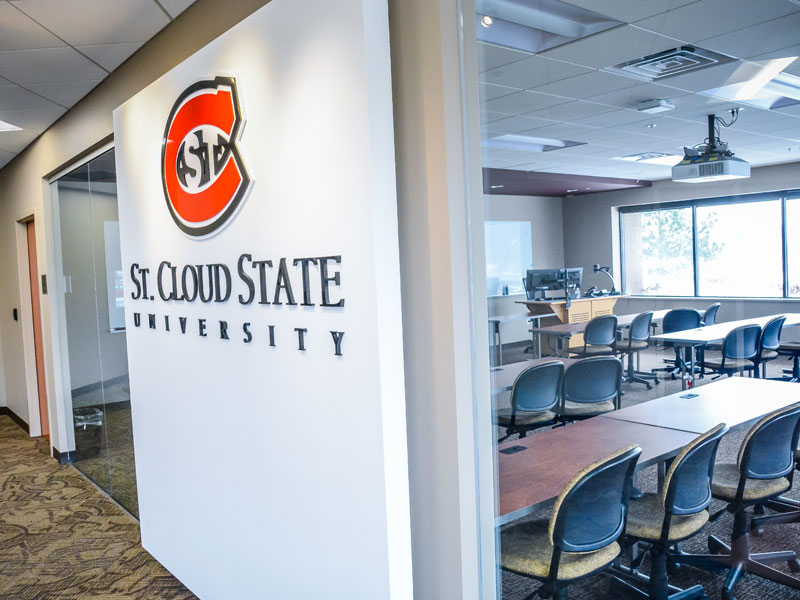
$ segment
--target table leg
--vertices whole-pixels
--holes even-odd
[[[688,375],[686,369],[685,353],[682,357],[678,353],[678,358],[680,359],[681,365],[681,388],[684,392],[687,388],[687,379]],[[679,348],[679,353],[681,350]]]
[[[689,346],[690,358],[689,387],[692,388],[694,383],[695,363],[695,348],[694,344]]]
[[[499,322],[497,325],[497,340],[499,352],[499,366],[503,366],[503,352],[501,334],[501,330]]]

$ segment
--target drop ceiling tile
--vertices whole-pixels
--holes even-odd
[[[0,168],[4,167],[4,166],[14,158],[15,154],[13,153],[2,150],[0,150]]]
[[[625,123],[635,123],[639,122],[644,123],[648,120],[652,120],[652,116],[636,111],[624,109],[617,109],[597,115],[575,119],[574,123],[596,127],[613,127]]]
[[[108,73],[71,48],[65,48],[0,51],[0,76],[20,84],[37,83],[51,83],[81,80],[103,79]]]
[[[50,108],[55,109],[59,108],[57,104],[31,91],[19,86],[0,86],[0,111],[8,111],[28,109]]]
[[[690,135],[699,131],[702,127],[697,123],[665,116],[661,117],[651,115],[647,120],[628,123],[623,123],[616,126],[618,130],[658,137],[674,138],[677,134],[679,136]]]
[[[173,19],[175,18],[191,5],[196,0],[159,0],[160,4],[164,7]]]
[[[641,82],[638,80],[602,71],[592,71],[581,75],[539,86],[535,91],[568,97],[576,99],[584,99],[590,96],[608,92],[616,91],[636,86]]]
[[[56,107],[54,108],[43,108],[32,110],[6,110],[0,111],[0,120],[10,123],[22,128],[23,130],[41,133],[62,115],[67,111],[62,107]]]
[[[531,54],[523,51],[507,48],[479,41],[478,44],[478,55],[479,71],[482,72],[494,69],[498,67],[524,59],[531,56]]]
[[[21,151],[40,135],[41,131],[25,130],[13,131],[0,132],[0,149],[15,154]],[[0,120],[5,120],[1,114]]]
[[[757,61],[768,60],[779,58],[796,57],[800,57],[800,44],[795,44],[785,48],[753,56],[751,60]],[[782,71],[786,73],[800,76],[800,59],[797,59]]]
[[[712,37],[721,35],[800,11],[800,6],[786,0],[713,0],[704,0],[638,21],[637,25],[651,31],[693,43]]]
[[[573,136],[575,141],[603,145],[609,147],[619,147],[620,141],[628,137],[629,134],[612,128],[596,128]]]
[[[785,115],[790,115],[800,117],[800,104],[796,105],[788,106],[776,109],[771,109],[778,114]]]
[[[616,91],[588,96],[585,99],[595,102],[625,108],[633,109],[641,102],[645,100],[658,99],[675,99],[687,95],[688,92],[663,85],[652,83],[637,83],[636,85]]]
[[[525,116],[548,119],[558,121],[571,121],[578,118],[591,116],[615,110],[613,107],[581,101],[573,101],[565,103],[531,112]]]
[[[799,128],[789,129],[782,131],[781,134],[782,138],[785,139],[795,141],[800,141],[800,126]]]
[[[484,83],[479,83],[479,88],[480,100],[484,102],[515,93],[520,90],[514,88]]]
[[[486,124],[497,120],[504,119],[508,118],[510,116],[507,114],[496,112],[481,110],[480,113],[480,120],[481,124]]]
[[[11,3],[46,28],[73,46],[133,42],[145,42],[170,22],[170,18],[153,0],[103,0],[99,1],[75,0],[20,0]]]
[[[800,13],[795,13],[771,21],[733,31],[722,35],[701,40],[697,44],[704,48],[739,58],[748,59],[771,52],[778,51],[797,44],[800,27]]]
[[[76,49],[97,63],[109,72],[114,70],[143,45],[143,41],[133,43],[123,43],[81,46],[76,46]]]
[[[771,110],[761,110],[754,108],[752,109],[748,108],[739,112],[739,116],[734,126],[735,128],[756,133],[766,133],[775,132],[779,135],[781,130],[794,127],[800,127],[800,118],[789,115],[781,114]]]
[[[680,46],[680,40],[664,36],[630,25],[623,25],[563,45],[543,52],[542,55],[594,68],[605,68],[652,54]]]
[[[480,81],[524,89],[530,89],[550,83],[593,72],[592,69],[550,59],[540,56],[530,56],[530,57],[486,71],[480,75]]]
[[[639,0],[561,0],[564,2],[590,10],[623,22],[632,22],[697,1],[698,0],[661,0],[657,2],[651,2]]]
[[[100,80],[88,80],[86,81],[78,81],[48,84],[29,84],[25,87],[35,92],[64,107],[70,107],[74,104],[100,83]]]
[[[486,101],[483,104],[483,108],[487,110],[515,115],[532,112],[533,111],[569,102],[572,100],[567,98],[527,91],[521,91],[515,93]],[[539,118],[543,118],[547,119],[549,117],[537,115],[529,115]]]
[[[61,40],[25,14],[7,2],[0,2],[0,50],[11,50],[37,48],[62,47],[67,45]]]
[[[551,121],[520,116],[512,116],[486,123],[481,127],[485,130],[502,133],[515,133],[549,125],[554,122]]]
[[[573,141],[573,137],[595,129],[596,128],[568,123],[556,123],[550,122],[549,125],[532,129],[522,132],[523,135],[552,139]]]

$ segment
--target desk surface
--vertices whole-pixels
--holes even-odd
[[[538,333],[563,337],[568,337],[585,332],[588,321],[576,323],[567,323],[544,327],[534,328],[533,331]],[[642,313],[632,313],[634,314],[617,315],[618,323],[618,327],[623,328],[631,327],[630,326],[637,315]],[[665,315],[669,310],[663,310],[653,311],[653,322],[656,323],[662,321]]]
[[[800,313],[787,313],[783,315],[779,314],[749,319],[745,319],[720,323],[714,325],[652,336],[653,340],[670,342],[678,344],[693,345],[705,344],[722,340],[731,331],[737,327],[752,324],[763,326],[772,319],[779,316],[787,316],[783,327],[788,327],[800,325]]]
[[[601,419],[596,417],[517,440],[505,442],[499,446],[499,450],[516,446],[524,447],[525,450],[511,454],[500,453],[498,461],[499,515],[495,521],[498,526],[530,514],[554,501],[575,474],[593,462],[631,444],[638,444],[643,450],[636,469],[644,468],[677,455],[684,446],[697,436],[693,433],[613,419]]]
[[[699,395],[693,399],[680,398],[690,392],[682,392],[517,440],[508,441],[498,446],[499,451],[517,445],[526,449],[513,454],[498,453],[499,514],[495,524],[502,525],[545,507],[555,499],[574,474],[593,462],[630,444],[638,444],[643,452],[636,469],[641,469],[675,456],[692,439],[723,421],[732,429],[744,427],[767,413],[800,400],[800,387],[792,383],[735,377],[702,386],[691,391]]]
[[[567,367],[576,362],[578,359],[563,358],[557,357],[545,357],[505,365],[490,369],[491,392],[493,396],[511,390],[516,379],[520,373],[530,367],[543,363],[557,361],[562,362]]]
[[[731,429],[744,428],[765,414],[800,401],[800,386],[793,383],[741,377],[735,377],[722,380],[629,407],[603,415],[603,418],[633,422],[701,434],[723,421]]]

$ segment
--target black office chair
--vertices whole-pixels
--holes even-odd
[[[705,366],[718,374],[714,379],[724,375],[731,376],[735,373],[755,372],[757,357],[760,351],[759,346],[762,328],[758,325],[753,324],[738,327],[730,331],[726,336],[723,342],[721,355],[719,358],[705,359]]]
[[[653,315],[653,311],[647,311],[636,316],[630,325],[628,339],[616,343],[616,348],[620,355],[628,357],[628,364],[627,369],[623,378],[623,382],[634,383],[641,383],[645,384],[648,390],[653,389],[649,381],[653,379],[656,384],[660,382],[655,374],[635,370],[634,356],[640,352],[649,348],[649,343],[651,332],[651,327]]]
[[[621,386],[622,364],[618,358],[611,356],[604,356],[580,360],[570,365],[564,373],[559,411],[559,421],[563,423],[584,419],[615,410],[619,408],[621,396]]]
[[[793,365],[790,378],[790,382],[800,382],[800,342],[781,342],[778,350],[779,355],[792,357]]]
[[[583,357],[588,357],[608,355],[612,355],[616,352],[615,348],[617,331],[617,317],[614,315],[605,315],[594,318],[588,322],[583,335],[584,343],[582,347],[570,348],[568,353]]]
[[[778,358],[778,352],[780,345],[780,337],[786,316],[780,316],[772,319],[763,327],[759,343],[759,351],[754,360],[756,366],[755,371],[756,378],[760,375],[766,379],[766,363]]]
[[[497,424],[506,428],[505,436],[498,440],[498,444],[517,432],[522,439],[528,431],[557,423],[557,415],[554,409],[559,401],[563,376],[565,368],[561,361],[550,361],[529,368],[518,375],[513,385],[511,393],[511,408],[499,410],[497,414]]]
[[[704,312],[702,316],[702,326],[708,326],[715,325],[718,311],[722,303],[717,302],[708,307]]]
[[[726,511],[735,514],[730,546],[713,535],[708,538],[709,554],[696,555],[677,552],[670,556],[678,563],[713,570],[728,568],[729,572],[722,594],[723,600],[733,600],[733,591],[742,573],[751,573],[795,589],[800,589],[800,581],[767,565],[782,562],[794,563],[797,554],[793,551],[758,553],[750,553],[749,544],[747,507],[768,502],[791,488],[795,463],[795,454],[800,433],[800,402],[763,417],[750,429],[742,444],[736,463],[721,463],[716,465],[712,482],[712,497],[728,502],[728,506],[710,518],[714,521]]]
[[[625,546],[641,542],[648,545],[647,551],[641,553],[629,568],[620,567],[619,582],[635,596],[657,600],[684,600],[707,598],[701,584],[682,591],[668,585],[667,559],[670,548],[676,544],[697,534],[709,520],[708,507],[711,501],[711,484],[716,454],[722,437],[728,430],[724,423],[719,425],[690,442],[672,462],[668,471],[662,492],[644,494],[642,499],[631,499],[626,530]],[[638,571],[648,551],[651,557],[650,578]],[[647,585],[649,593],[638,589],[637,585]]]
[[[620,547],[617,541],[625,528],[627,509],[635,466],[642,451],[638,446],[629,446],[585,468],[574,477],[559,496],[549,520],[526,521],[502,530],[500,543],[501,567],[505,570],[543,582],[543,586],[528,598],[544,598],[567,599],[567,588],[571,583],[592,575],[610,566],[620,554]]]
[[[682,308],[670,310],[665,316],[662,323],[662,329],[663,333],[672,333],[696,328],[701,326],[702,321],[700,313],[695,309]],[[672,379],[676,379],[684,367],[688,371],[688,364],[690,360],[689,353],[690,349],[685,349],[682,355],[681,348],[669,342],[662,344],[666,347],[673,347],[675,351],[675,358],[672,360],[664,360],[668,363],[674,363],[674,365],[663,368],[651,370],[655,373],[660,371],[667,372]]]

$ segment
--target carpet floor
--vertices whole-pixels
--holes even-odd
[[[0,600],[187,600],[197,598],[141,547],[138,523],[98,490],[71,466],[62,466],[49,456],[49,447],[45,438],[31,439],[6,415],[0,418]]]
[[[800,600],[800,592],[750,575],[744,575],[735,590],[737,600]],[[767,527],[763,536],[752,539],[751,546],[753,552],[784,550],[800,551],[800,524]],[[611,587],[611,579],[604,574],[577,583],[570,587],[570,600],[626,600],[634,597]],[[690,567],[684,567],[670,579],[670,583],[685,588],[698,584],[702,584],[707,595],[714,599],[721,598],[721,589],[725,581],[726,571],[712,573]],[[680,391],[680,380],[671,380],[668,376],[650,390],[641,384],[623,384],[623,407],[671,394]],[[729,543],[734,515],[725,514],[719,521],[706,525],[700,533],[683,544],[687,552],[706,553],[708,535],[713,534]],[[535,581],[507,572],[501,572],[502,600],[523,600],[540,586]],[[731,432],[723,438],[718,453],[717,462],[734,462],[746,430]],[[641,368],[646,371],[663,365],[662,359],[673,355],[672,350],[651,349],[641,355]],[[645,491],[656,491],[657,483],[656,466],[637,473],[637,486]],[[532,358],[522,351],[527,343],[504,345],[504,360],[506,364]],[[788,361],[781,359],[768,364],[768,377],[779,377],[783,368],[791,366]],[[495,399],[495,407],[509,406],[509,393]],[[800,500],[800,478],[796,478],[797,485],[786,496]],[[724,503],[713,500],[711,507],[712,513],[725,507]],[[793,576],[786,564],[782,563],[773,567]],[[697,387],[711,382],[711,376],[696,380]],[[529,517],[540,518],[550,514],[547,510]],[[642,571],[648,573],[649,567],[647,560]],[[797,386],[800,401],[800,385],[787,383]],[[497,428],[498,435],[505,431]],[[622,561],[627,565],[627,557]]]

